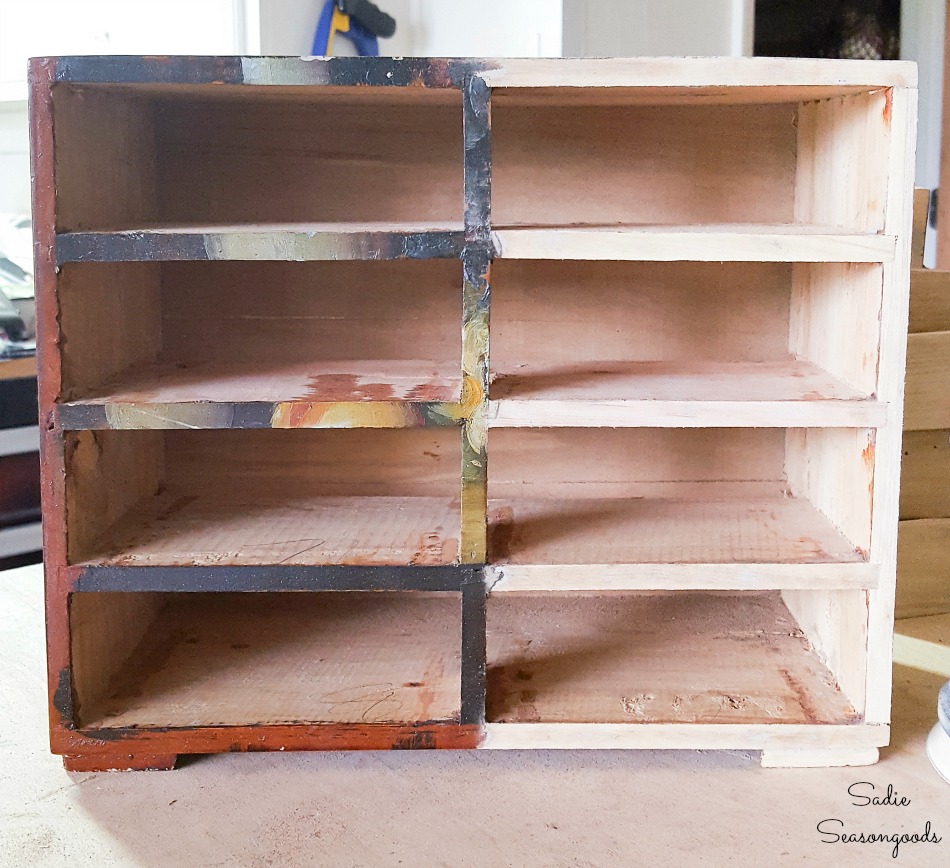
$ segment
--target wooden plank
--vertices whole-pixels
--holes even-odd
[[[930,430],[950,428],[950,331],[909,335],[907,342],[907,367],[905,392],[904,427],[905,431]]]
[[[906,431],[903,438],[903,458],[901,468],[900,519],[950,518],[950,430],[935,431]]]
[[[921,269],[912,270],[911,277],[909,329],[912,334],[917,333],[950,330],[950,272]]]
[[[792,353],[847,384],[863,396],[874,395],[877,383],[880,318],[883,276],[881,267],[848,263],[815,265],[808,263],[800,263],[793,266],[790,311],[789,348]]]
[[[394,723],[458,719],[460,697],[459,602],[440,595],[349,592],[345,594],[189,595],[166,599],[169,605],[156,619],[146,641],[127,659],[109,659],[114,677],[110,690],[103,695],[81,681],[77,682],[83,728],[232,726],[301,723]],[[81,610],[90,601],[109,608],[133,595],[83,594],[73,597],[73,608]]]
[[[243,564],[232,566],[137,567],[117,566],[92,566],[71,568],[69,572],[73,579],[73,591],[80,592],[158,592],[190,593],[219,592],[344,591],[459,591],[471,571],[454,566],[367,567],[338,565],[308,566],[296,564],[254,566]]]
[[[912,236],[911,243],[912,295],[911,303],[913,306],[913,286],[914,278],[919,271],[924,271],[923,261],[927,227],[929,218],[931,190],[919,188],[914,191]]]
[[[203,261],[211,260],[254,261],[296,261],[451,258],[459,255],[462,236],[460,232],[433,230],[416,231],[404,229],[376,231],[366,224],[358,224],[345,228],[326,228],[318,223],[304,227],[281,226],[257,227],[221,227],[221,231],[206,232],[199,227],[186,227],[108,232],[75,232],[58,235],[56,241],[57,262]]]
[[[497,228],[492,232],[497,256],[518,259],[544,259],[693,261],[822,262],[889,262],[894,256],[895,238],[887,235],[852,234],[824,228],[806,234],[803,227],[759,226],[761,227],[697,230],[691,227],[623,228]]]
[[[616,427],[742,427],[773,426],[812,427],[821,425],[875,427],[886,424],[887,406],[874,400],[733,401],[591,400],[587,401],[561,400],[508,400],[490,401],[489,414],[489,428],[551,426]]]
[[[493,375],[515,375],[539,365],[582,364],[598,365],[610,362],[775,362],[789,357],[788,328],[792,265],[781,263],[558,261],[501,259],[493,263],[491,309],[491,362]],[[597,385],[588,377],[584,387]]]
[[[897,534],[901,442],[901,409],[905,404],[904,385],[909,297],[910,242],[916,133],[917,95],[915,90],[895,88],[891,96],[889,119],[893,131],[887,168],[888,186],[884,231],[899,236],[893,263],[885,264],[881,316],[880,358],[877,391],[878,398],[890,403],[893,411],[887,427],[878,430],[875,440],[875,460],[870,561],[881,565],[881,585],[867,594],[867,647],[863,650],[859,639],[850,644],[847,653],[850,669],[867,671],[865,719],[871,723],[887,723],[890,719],[892,684],[892,643],[897,552]]]
[[[583,749],[710,750],[841,749],[883,746],[889,741],[889,726],[883,725],[785,724],[781,723],[747,724],[706,723],[702,725],[674,723],[487,723],[485,737],[478,747],[484,749]]]
[[[88,565],[133,566],[315,565],[393,566],[453,564],[459,557],[459,504],[455,498],[371,496],[296,496],[272,497],[252,492],[241,497],[236,490],[199,493],[171,488],[165,493],[130,511],[85,550],[77,562]]]
[[[838,689],[775,592],[762,594],[675,592],[602,596],[524,597],[505,595],[488,598],[488,721],[495,723],[548,723],[843,724],[855,721],[857,714]]]
[[[490,500],[489,562],[495,565],[642,564],[820,564],[861,563],[861,555],[820,512],[804,498],[789,497],[776,490],[772,497],[745,493],[742,484],[711,486],[709,497],[670,494],[651,497],[598,497],[596,490],[579,492],[573,497],[532,496],[530,488],[515,496]]]
[[[492,106],[492,229],[563,227],[564,233],[577,223],[603,229],[648,225],[782,224],[792,222],[795,157],[795,105],[657,105],[653,106],[551,105],[508,106],[503,102]]]
[[[486,591],[480,570],[470,570],[466,584],[462,589],[461,658],[461,702],[460,723],[465,724],[483,725],[485,716],[486,681]]]
[[[763,768],[817,768],[866,766],[876,764],[879,759],[879,750],[875,747],[829,749],[823,747],[814,749],[765,749],[762,753],[761,764]]]
[[[457,402],[461,398],[462,376],[458,362],[439,362],[426,359],[361,359],[297,361],[282,359],[279,352],[270,353],[265,366],[222,359],[190,363],[166,359],[132,367],[77,396],[72,403],[83,405],[134,405],[191,403],[216,404],[263,402],[303,404],[329,402],[359,403],[380,401]]]
[[[733,563],[715,564],[604,564],[512,564],[486,567],[486,581],[492,593],[651,590],[765,590],[777,588],[805,588],[814,590],[836,588],[864,589],[876,587],[878,580],[877,566],[866,563],[778,564],[772,563],[740,564]]]
[[[849,61],[776,58],[651,58],[570,59],[507,59],[496,61],[480,75],[494,88],[551,86],[599,88],[617,86],[706,88],[755,86],[793,92],[797,86],[860,87],[868,90],[880,87],[915,87],[917,82],[916,65],[905,62],[863,61],[859,64]]]
[[[897,617],[904,618],[950,613],[950,518],[901,521],[899,525],[898,548]]]

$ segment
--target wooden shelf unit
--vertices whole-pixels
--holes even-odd
[[[34,59],[31,76],[52,747],[70,769],[170,768],[177,754],[259,749],[614,747],[761,749],[765,765],[866,764],[887,743],[916,91],[912,64],[764,59],[507,60],[100,57]]]

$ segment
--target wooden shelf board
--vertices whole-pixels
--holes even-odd
[[[389,723],[457,719],[460,705],[460,604],[454,595],[403,594],[350,592],[338,594],[181,595],[159,612],[143,642],[112,681],[110,694],[82,710],[83,728],[234,726],[306,723]]]
[[[676,749],[699,750],[836,749],[885,746],[890,742],[888,725],[820,724],[795,724],[773,723],[759,724],[681,723],[487,723],[484,740],[477,746],[482,749],[638,749],[657,750]]]
[[[558,497],[549,493],[532,497],[529,485],[516,494],[500,498],[489,492],[489,562],[496,566],[568,565],[741,564],[862,564],[866,560],[844,536],[807,499],[749,489],[742,484],[712,483],[694,489],[673,484],[654,496],[602,496],[606,486],[595,483],[577,483]]]
[[[796,224],[731,224],[694,226],[610,224],[590,225],[506,226],[495,224],[492,233],[497,257],[518,259],[565,259],[671,261],[852,262],[890,262],[895,255],[895,236],[849,231],[841,228]]]
[[[271,358],[255,364],[214,360],[202,363],[176,364],[163,361],[132,367],[109,382],[67,403],[75,405],[133,405],[199,403],[223,404],[257,402],[302,404],[319,403],[422,402],[457,402],[461,399],[462,379],[460,363],[438,363],[421,360],[385,360],[381,359],[293,361]]]
[[[631,594],[619,596],[490,597],[488,607],[488,721],[500,723],[854,724],[858,716],[812,648],[776,592],[758,594],[675,592],[666,594]]]
[[[521,564],[487,567],[486,581],[491,593],[648,590],[743,590],[800,589],[824,590],[835,589],[873,589],[879,587],[879,566],[863,562],[840,563],[754,563],[702,564],[691,563],[671,564]]]
[[[431,566],[454,563],[459,553],[460,506],[457,500],[442,497],[346,496],[282,496],[236,484],[230,489],[221,488],[199,493],[170,490],[135,507],[96,541],[94,554],[81,556],[81,565],[126,566],[325,565],[377,566]]]
[[[411,258],[415,259],[450,258],[459,255],[463,242],[463,223],[413,222],[386,223],[351,222],[347,223],[293,223],[198,225],[147,225],[110,230],[63,232],[56,236],[57,263],[78,262],[252,260],[299,261]]]
[[[493,88],[582,87],[600,90],[615,87],[686,87],[701,92],[706,89],[757,87],[792,93],[797,89],[821,86],[838,88],[842,96],[853,86],[867,91],[883,87],[916,87],[917,73],[913,63],[836,61],[795,58],[609,58],[500,59],[488,62],[481,75]]]
[[[886,420],[886,405],[863,397],[855,390],[806,360],[791,359],[763,362],[586,362],[571,364],[524,364],[514,371],[496,372],[490,387],[490,424],[499,428],[548,425],[733,426],[799,427],[844,425],[865,426],[883,425]]]

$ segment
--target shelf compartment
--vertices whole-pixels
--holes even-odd
[[[237,566],[437,566],[457,563],[459,550],[461,438],[458,429],[424,429],[339,431],[85,431],[66,434],[67,469],[68,559],[73,565],[119,567],[128,566],[208,567]]]
[[[500,260],[492,270],[491,424],[498,426],[582,425],[871,426],[885,424],[887,406],[875,401],[882,278],[880,265],[761,263],[536,262]]]
[[[56,146],[57,232],[109,232],[148,227],[230,227],[245,224],[307,224],[315,232],[320,224],[356,224],[357,231],[366,231],[367,222],[399,223],[423,220],[437,225],[462,221],[462,102],[460,90],[392,87],[311,88],[282,93],[264,88],[151,89],[143,86],[87,87],[64,84],[53,89]]]
[[[882,261],[893,256],[894,238],[874,237],[883,230],[891,120],[888,90],[867,88],[865,92],[818,100],[788,88],[785,98],[799,96],[799,102],[689,104],[673,96],[669,102],[617,104],[606,88],[570,89],[558,100],[559,89],[547,88],[540,100],[528,88],[494,94],[492,117],[492,216],[495,227],[539,227],[499,232],[501,255],[515,257],[749,260]],[[834,155],[847,154],[847,172]],[[625,232],[602,231],[627,226]],[[540,227],[563,227],[558,233]]]
[[[75,264],[64,267],[59,294],[64,343],[61,396],[63,421],[67,427],[173,427],[177,421],[184,427],[359,425],[386,427],[440,422],[425,404],[460,401],[462,391],[460,318],[462,271],[459,261],[422,262],[216,263],[171,263]],[[332,411],[333,403],[378,405]],[[104,334],[96,325],[102,320],[116,325]]]
[[[488,634],[487,717],[488,723],[621,723],[633,726],[663,723],[834,725],[859,723],[860,716],[777,592],[753,593],[671,592],[596,596],[580,595],[535,597],[502,595],[489,597],[487,614]]]
[[[372,724],[459,720],[461,686],[459,598],[456,594],[325,592],[276,594],[71,594],[73,678],[81,729],[105,729],[341,723]]]
[[[574,590],[699,587],[726,588],[818,587],[823,588],[875,587],[878,569],[867,560],[870,535],[870,474],[865,457],[873,448],[873,436],[865,429],[829,429],[816,432],[793,429],[751,429],[739,435],[731,429],[601,429],[551,428],[496,430],[492,436],[489,467],[489,582],[496,581],[498,590]],[[843,486],[835,498],[829,479]]]

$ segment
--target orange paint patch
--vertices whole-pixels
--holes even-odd
[[[887,89],[885,93],[885,103],[882,116],[885,126],[890,126],[892,115],[892,104],[893,98],[891,89]]]

